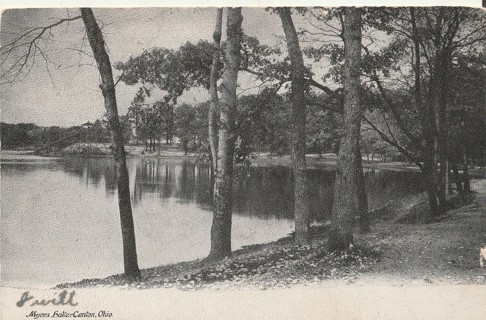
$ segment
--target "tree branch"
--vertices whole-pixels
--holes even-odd
[[[22,47],[27,46],[27,52],[10,67],[7,72],[1,75],[3,77],[9,74],[18,66],[20,66],[17,72],[16,71],[17,75],[21,74],[22,70],[26,69],[30,57],[35,58],[35,53],[40,49],[36,42],[41,39],[47,31],[51,31],[51,29],[62,24],[63,23],[81,19],[80,15],[68,18],[63,18],[58,21],[47,26],[41,27],[36,27],[29,30],[19,36],[18,38],[2,47],[0,50],[5,56],[2,60],[1,66],[5,63],[12,52],[17,49]],[[33,37],[29,40],[23,43],[23,39],[27,38],[32,36]],[[40,54],[44,57],[46,56],[43,53]]]
[[[363,120],[371,126],[373,130],[375,130],[382,139],[389,144],[394,147],[400,152],[408,159],[414,163],[416,165],[422,170],[424,169],[423,165],[418,158],[411,153],[404,147],[402,146],[395,140],[390,139],[386,134],[382,131],[368,119],[363,114]]]
[[[125,70],[123,70],[122,73],[118,78],[114,85],[115,88],[117,85],[123,77],[125,73]]]
[[[337,89],[333,91],[333,90],[328,87],[321,84],[317,82],[312,78],[307,78],[305,79],[308,84],[309,85],[317,88],[320,89],[326,93],[331,96],[335,95],[339,90],[340,88]]]

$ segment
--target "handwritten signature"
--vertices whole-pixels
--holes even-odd
[[[52,299],[37,299],[33,296],[27,291],[22,294],[19,301],[16,304],[19,308],[24,306],[28,301],[33,300],[30,306],[45,306],[50,304],[55,305],[65,305],[76,306],[79,304],[74,302],[75,291],[68,292],[66,289],[61,292],[57,293],[57,297],[53,297]]]

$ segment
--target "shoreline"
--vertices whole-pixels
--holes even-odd
[[[446,215],[435,221],[426,223],[398,223],[401,214],[407,214],[411,209],[410,201],[397,200],[388,213],[378,210],[372,213],[372,232],[365,234],[356,234],[356,245],[345,253],[339,255],[327,253],[326,247],[328,223],[312,227],[312,242],[308,245],[294,245],[290,235],[270,243],[247,246],[233,252],[233,256],[218,262],[206,262],[202,259],[159,266],[142,270],[142,279],[138,281],[129,281],[121,274],[95,279],[84,279],[78,282],[58,284],[55,289],[116,287],[132,289],[177,289],[185,291],[199,291],[292,288],[296,286],[329,285],[336,283],[352,286],[371,286],[384,285],[401,287],[415,285],[477,285],[486,286],[486,268],[480,268],[478,256],[480,247],[486,243],[486,179],[474,181],[475,197],[472,201],[449,211]],[[420,195],[414,199],[420,199]]]
[[[126,158],[146,158],[180,160],[190,160],[197,161],[204,153],[189,153],[186,155],[183,151],[170,147],[171,151],[165,150],[160,152],[154,151],[141,154],[141,151],[144,151],[144,147],[136,146],[126,146]],[[33,157],[40,160],[50,159],[77,158],[111,158],[112,154],[74,154],[60,153],[49,156],[35,154],[33,150],[1,150],[0,155],[0,160],[6,162],[12,159],[22,161],[16,157],[17,155]],[[379,170],[420,173],[420,169],[413,164],[405,162],[396,162],[368,161],[363,157],[363,170],[368,171]],[[253,159],[248,160],[251,166],[279,166],[292,167],[291,155],[271,155],[267,153],[260,153]],[[336,168],[337,156],[334,154],[323,154],[320,156],[316,154],[306,154],[307,169],[313,169],[332,170]],[[469,174],[471,179],[479,179],[486,178],[486,167],[479,167],[469,168]]]

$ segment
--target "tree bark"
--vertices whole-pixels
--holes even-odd
[[[441,214],[443,210],[443,202],[445,199],[445,188],[442,188],[443,171],[438,167],[442,162],[442,145],[441,130],[442,122],[440,116],[440,82],[438,78],[441,71],[441,67],[436,65],[430,78],[426,106],[427,126],[425,130],[426,136],[426,161],[423,167],[427,167],[428,186],[429,194],[430,212],[431,216],[436,216]]]
[[[86,29],[87,36],[97,64],[101,79],[101,83],[100,88],[102,92],[108,120],[112,143],[112,148],[115,160],[115,165],[118,193],[118,198],[123,245],[124,265],[124,271],[126,276],[136,279],[140,278],[140,271],[138,266],[133,219],[130,198],[128,170],[127,170],[122,131],[119,121],[114,83],[111,65],[109,57],[105,49],[105,44],[102,33],[90,8],[81,8],[81,13]]]
[[[438,96],[436,100],[436,122],[437,126],[438,156],[438,163],[440,163],[438,184],[439,195],[440,214],[445,213],[447,208],[446,197],[446,192],[447,188],[446,184],[447,156],[447,141],[446,136],[447,128],[446,109],[448,92],[447,88],[448,66],[449,57],[448,57],[447,52],[441,52],[438,61],[439,67],[438,76],[438,91],[437,89]]]
[[[362,163],[362,157],[361,152],[359,147],[356,151],[356,163],[358,167],[357,178],[358,187],[359,207],[359,227],[360,233],[366,233],[371,230],[370,226],[370,222],[368,208],[368,202],[367,198],[365,180]]]
[[[218,8],[217,12],[215,29],[213,35],[213,56],[210,77],[210,95],[211,99],[208,117],[208,133],[210,146],[213,171],[217,169],[218,133],[218,123],[217,118],[219,111],[218,101],[219,103],[217,83],[219,76],[220,50],[221,50],[222,20],[223,8]]]
[[[467,151],[465,145],[463,147],[463,175],[464,187],[464,191],[465,193],[469,193],[471,191],[470,186],[469,168],[468,164],[468,160]]]
[[[309,229],[308,187],[306,175],[306,170],[305,147],[306,142],[305,133],[306,108],[305,101],[305,93],[304,62],[296,30],[292,20],[290,9],[286,7],[284,8],[279,8],[278,11],[286,38],[288,54],[291,62],[291,95],[290,97],[292,105],[291,121],[292,139],[292,159],[294,183],[294,205],[295,227],[295,242],[299,244],[306,244],[310,242]]]
[[[425,177],[427,192],[429,202],[430,210],[430,214],[433,216],[437,215],[439,211],[438,193],[436,179],[437,173],[437,169],[434,162],[434,158],[431,156],[427,156],[424,162],[424,168],[423,173]]]
[[[344,134],[338,156],[336,173],[334,197],[328,246],[330,251],[339,251],[346,250],[353,241],[353,230],[355,217],[359,216],[362,205],[360,198],[360,184],[359,179],[361,160],[357,158],[360,148],[359,144],[362,109],[360,103],[360,73],[361,51],[361,12],[359,8],[349,8],[345,9],[344,31],[345,53],[345,60],[343,80],[344,98],[343,122]]]
[[[446,183],[445,179],[446,171],[447,149],[446,142],[446,110],[447,84],[446,79],[448,75],[448,62],[450,59],[445,49],[438,49],[439,51],[436,56],[436,63],[431,76],[429,94],[429,103],[434,112],[434,160],[435,169],[434,173],[438,199],[438,210],[431,214],[436,215],[443,214],[446,210]]]
[[[434,216],[439,213],[438,190],[437,159],[437,132],[436,128],[434,103],[431,99],[433,91],[429,91],[428,101],[425,105],[422,97],[421,74],[420,35],[417,26],[416,8],[412,7],[410,10],[412,29],[412,38],[414,45],[414,64],[413,66],[415,78],[414,95],[416,107],[421,113],[423,136],[425,141],[424,164],[422,172],[425,179],[430,209],[430,215]]]
[[[243,18],[241,14],[241,8],[228,8],[227,21],[226,63],[223,75],[223,82],[221,86],[221,99],[219,103],[220,110],[219,133],[219,138],[214,187],[213,202],[214,207],[213,222],[211,232],[211,249],[207,260],[218,260],[231,255],[231,235],[233,196],[233,175],[234,155],[236,136],[235,124],[236,112],[236,91],[240,58],[241,41],[242,35],[241,25]]]

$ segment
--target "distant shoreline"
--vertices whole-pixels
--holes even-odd
[[[125,148],[127,157],[134,157],[153,158],[181,160],[186,159],[196,160],[203,154],[193,152],[186,154],[181,150],[176,147],[170,146],[168,149],[165,145],[160,151],[145,151],[145,146],[139,146],[127,145]],[[69,153],[58,152],[51,155],[43,155],[35,154],[35,150],[24,149],[10,150],[1,150],[0,157],[1,161],[18,160],[18,155],[25,159],[25,156],[34,157],[39,160],[44,159],[51,158],[55,159],[73,157],[88,158],[105,158],[113,156],[107,152],[92,154],[77,153],[73,152]],[[419,168],[413,164],[405,162],[383,162],[375,160],[369,161],[363,158],[363,168],[366,170],[380,170],[410,172],[420,172]],[[258,153],[255,158],[250,160],[251,166],[282,166],[291,167],[292,164],[290,155],[271,155],[268,153]],[[323,169],[332,170],[336,168],[337,156],[334,154],[327,153],[320,156],[316,154],[306,154],[307,169]],[[486,178],[486,169],[481,167],[476,167],[469,170],[470,178]],[[104,148],[109,151],[108,144],[103,144]],[[90,144],[94,146],[100,144]]]

